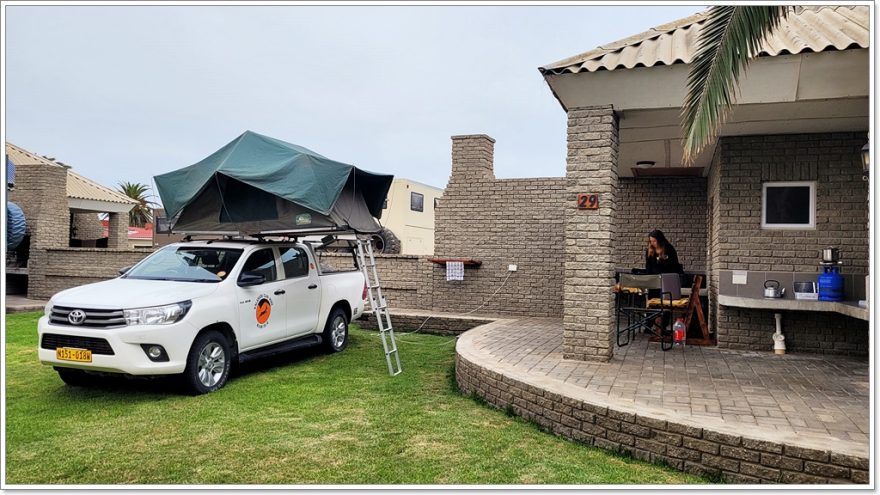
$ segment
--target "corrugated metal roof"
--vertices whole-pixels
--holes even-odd
[[[34,153],[7,142],[4,147],[7,155],[17,167],[31,165],[46,165],[59,167],[67,169],[66,193],[68,198],[100,201],[123,204],[136,204],[136,201],[120,193],[99,184],[70,170],[70,166],[49,160]]]
[[[87,178],[68,170],[67,185],[67,198],[92,200],[124,204],[136,204],[137,201],[122,194],[99,184]]]
[[[554,74],[588,72],[681,63],[691,63],[702,27],[707,18],[707,11],[659,26],[647,31],[575,56],[538,68],[544,74]],[[759,55],[772,56],[805,52],[818,52],[831,49],[868,48],[870,40],[869,23],[870,9],[868,5],[856,6],[801,6],[795,8],[763,44]]]
[[[64,168],[70,168],[69,166],[53,161],[49,160],[8,142],[5,145],[6,154],[9,158],[16,166],[41,164],[42,165],[58,166]]]

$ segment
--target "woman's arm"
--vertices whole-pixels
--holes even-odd
[[[651,274],[656,273],[660,273],[657,271],[657,261],[656,257],[651,255],[646,251],[645,256],[645,268],[647,273]]]

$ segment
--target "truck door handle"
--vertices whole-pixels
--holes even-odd
[[[316,284],[312,284],[308,286],[308,289],[316,289],[317,287],[317,285]]]
[[[274,292],[275,295],[282,295],[286,293],[286,291],[282,289],[279,289]]]

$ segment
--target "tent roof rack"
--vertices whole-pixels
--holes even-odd
[[[349,228],[313,228],[309,229],[290,229],[270,231],[263,231],[251,233],[243,233],[239,231],[174,231],[171,233],[184,235],[183,242],[189,242],[195,240],[198,236],[201,240],[230,241],[249,241],[268,242],[266,238],[278,237],[290,239],[297,241],[300,237],[311,236],[319,236],[360,235],[359,233]]]

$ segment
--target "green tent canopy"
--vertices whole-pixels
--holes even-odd
[[[169,218],[175,219],[172,229],[177,232],[198,231],[253,233],[322,230],[350,230],[360,233],[374,233],[382,229],[378,222],[393,176],[366,172],[354,166],[329,159],[305,148],[256,133],[248,131],[196,164],[154,177],[160,197]]]

